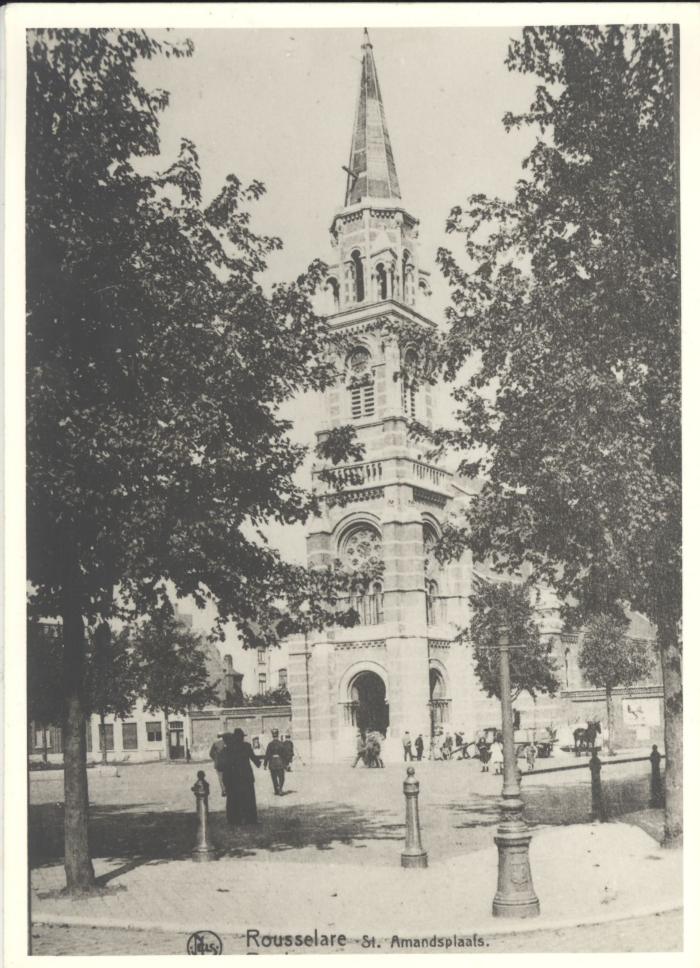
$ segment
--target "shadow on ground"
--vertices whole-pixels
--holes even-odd
[[[555,787],[538,785],[534,777],[524,779],[522,786],[526,822],[548,825],[556,825],[586,823],[590,821],[592,805],[590,784]],[[647,777],[634,777],[625,779],[611,780],[603,782],[603,803],[608,820],[648,807],[650,794],[650,784]]]
[[[230,830],[223,811],[210,813],[210,839],[223,856],[238,857],[249,856],[259,851],[282,851],[313,847],[320,851],[331,850],[338,844],[352,845],[354,841],[379,840],[403,841],[404,825],[388,821],[388,815],[379,810],[370,814],[348,805],[323,803],[317,805],[291,806],[283,812],[268,808],[259,809],[259,826]],[[144,811],[142,804],[92,806],[90,812],[90,848],[92,857],[111,858],[135,857],[134,866],[156,859],[172,860],[189,858],[195,840],[196,818],[191,811]],[[63,804],[43,804],[30,807],[30,866],[36,867],[55,862],[63,858]]]
[[[314,848],[319,851],[331,851],[340,844],[358,849],[357,857],[374,842],[393,842],[399,852],[406,831],[396,812],[335,802],[296,805],[288,800],[283,810],[263,806],[259,811],[260,826],[231,831],[220,808],[210,814],[212,842],[224,857],[245,857],[261,852],[280,852]],[[91,855],[96,858],[133,858],[135,866],[155,860],[183,859],[189,857],[195,838],[196,818],[191,810],[159,810],[156,803],[92,805],[90,812]],[[424,839],[435,862],[459,852],[475,851],[491,840],[490,831],[499,821],[499,793],[484,795],[470,794],[467,800],[439,803],[426,798],[420,805]],[[591,820],[591,796],[588,784],[544,785],[533,776],[524,778],[522,788],[526,820],[532,825],[560,825],[586,823]],[[30,864],[34,867],[55,863],[63,857],[63,804],[57,802],[30,806]],[[652,821],[648,818],[649,782],[643,776],[604,782],[603,793],[608,820],[622,817],[647,829]]]

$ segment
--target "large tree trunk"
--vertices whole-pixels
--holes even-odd
[[[90,890],[94,884],[95,876],[89,852],[88,837],[88,821],[89,805],[86,763],[87,748],[85,726],[87,711],[84,700],[85,648],[85,630],[80,606],[77,562],[73,568],[67,568],[63,596],[62,612],[64,644],[63,655],[64,725],[64,795],[65,805],[64,828],[64,864],[68,891],[75,894]]]
[[[658,637],[663,680],[664,702],[664,730],[666,761],[665,778],[665,834],[664,847],[682,847],[683,831],[683,734],[682,649],[675,621],[671,618],[659,616]]]

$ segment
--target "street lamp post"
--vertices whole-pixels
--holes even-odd
[[[520,777],[516,762],[511,697],[509,654],[510,643],[508,629],[501,629],[499,637],[500,680],[504,766],[500,821],[495,838],[499,853],[498,884],[492,907],[493,915],[497,917],[534,917],[540,914],[540,905],[533,886],[529,860],[529,845],[532,837],[522,817],[524,806],[520,793]]]

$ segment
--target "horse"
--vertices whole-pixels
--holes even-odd
[[[599,721],[588,721],[586,728],[580,727],[573,731],[574,741],[574,749],[577,757],[583,748],[588,753],[595,747],[595,741],[597,734],[601,733],[601,725]]]

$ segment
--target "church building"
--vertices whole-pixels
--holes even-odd
[[[351,757],[359,729],[377,729],[386,735],[386,756],[399,755],[402,733],[422,734],[427,744],[434,725],[444,722],[470,731],[475,722],[469,684],[478,691],[466,647],[452,643],[457,628],[466,625],[471,566],[468,558],[441,569],[430,553],[452,503],[467,497],[467,488],[441,467],[424,459],[407,431],[412,420],[432,424],[431,388],[416,377],[418,355],[410,343],[416,332],[436,327],[425,309],[430,294],[429,275],[418,266],[418,218],[404,206],[384,112],[372,45],[365,31],[361,73],[344,204],[331,221],[330,235],[337,262],[329,271],[328,288],[333,311],[328,322],[342,349],[343,380],[324,394],[317,437],[340,425],[351,424],[364,448],[363,461],[334,468],[320,518],[312,522],[307,539],[308,564],[322,566],[339,559],[352,569],[373,558],[384,561],[383,575],[364,596],[352,603],[360,614],[360,624],[352,628],[331,628],[289,641],[289,675],[295,742],[304,759],[328,761]]]
[[[472,741],[477,730],[500,727],[500,703],[484,693],[475,675],[470,646],[454,638],[469,622],[469,602],[474,571],[470,556],[441,567],[432,552],[449,512],[472,497],[476,486],[426,458],[408,430],[413,419],[431,427],[433,414],[431,386],[421,381],[416,334],[436,327],[429,313],[429,274],[420,268],[418,251],[419,219],[403,203],[370,38],[365,30],[361,73],[344,202],[331,221],[330,232],[335,261],[328,274],[329,326],[338,349],[339,382],[324,393],[316,431],[318,440],[334,428],[350,424],[364,448],[363,460],[342,466],[314,469],[315,484],[323,497],[321,515],[310,523],[307,539],[308,565],[325,567],[338,559],[353,571],[372,561],[383,561],[383,572],[366,593],[349,602],[361,617],[354,628],[333,627],[287,640],[294,745],[305,762],[352,762],[360,731],[377,730],[385,736],[383,757],[388,761],[401,758],[401,736],[422,734],[427,749],[433,733],[460,731]],[[552,644],[564,677],[558,697],[520,695],[515,709],[516,726],[569,725],[605,714],[602,694],[581,680],[576,661],[579,635],[563,635],[557,602],[544,592],[537,608],[540,631]],[[622,723],[627,709],[626,741],[646,743],[660,738],[661,685],[657,671],[650,681],[616,696]],[[654,639],[647,626],[642,637]]]

